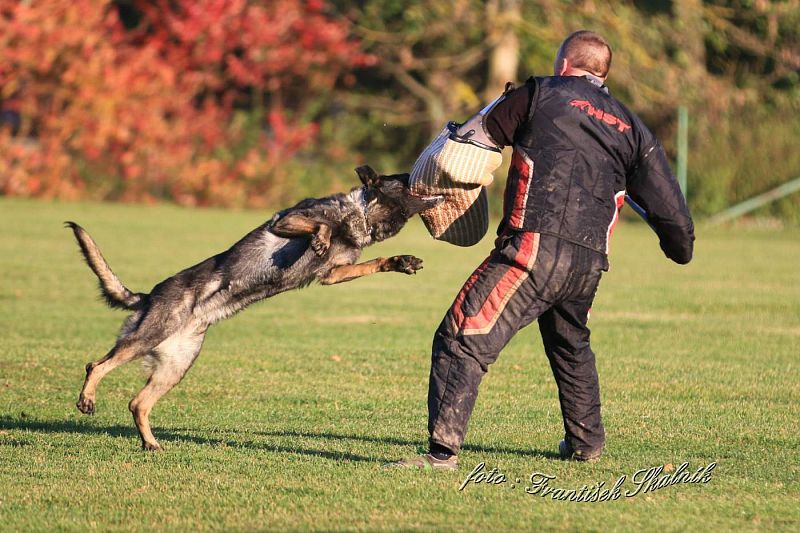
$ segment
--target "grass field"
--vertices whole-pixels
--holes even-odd
[[[485,378],[457,473],[382,470],[383,462],[415,454],[426,438],[426,399],[431,335],[465,278],[487,253],[491,240],[469,250],[433,242],[416,221],[393,240],[366,250],[364,257],[410,252],[425,259],[425,269],[415,277],[383,274],[334,287],[313,287],[272,298],[211,329],[202,354],[183,382],[158,404],[151,419],[164,453],[143,453],[126,405],[144,382],[137,362],[111,373],[99,387],[97,415],[86,418],[74,408],[87,362],[106,353],[125,314],[107,309],[98,299],[95,277],[83,263],[63,220],[77,220],[92,233],[115,271],[132,290],[145,291],[165,277],[228,246],[272,213],[112,205],[41,203],[0,198],[0,530],[255,530],[264,529],[621,530],[800,529],[800,444],[798,422],[800,394],[800,231],[751,229],[700,231],[693,263],[683,268],[666,261],[644,224],[622,223],[612,241],[612,269],[603,279],[590,322],[601,381],[608,441],[605,457],[597,464],[564,463],[553,458],[562,432],[556,391],[536,326],[523,331],[510,344]],[[535,471],[555,476],[551,486],[575,489],[628,476],[623,489],[634,491],[631,476],[639,469],[685,463],[692,472],[715,461],[710,483],[676,485],[607,502],[578,503],[526,494],[527,478]],[[462,480],[480,462],[499,469],[510,480],[500,485],[471,484],[459,492]]]

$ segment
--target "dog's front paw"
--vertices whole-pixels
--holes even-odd
[[[394,256],[388,259],[389,270],[392,271],[409,274],[414,274],[423,268],[423,261],[415,256],[409,255],[402,255],[400,256]]]
[[[324,236],[319,234],[316,234],[312,236],[310,245],[313,251],[319,256],[323,256],[327,252],[330,247],[330,240]]]

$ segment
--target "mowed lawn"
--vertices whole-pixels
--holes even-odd
[[[0,530],[293,530],[297,529],[576,530],[800,529],[800,412],[800,230],[737,229],[699,231],[694,262],[683,268],[664,259],[650,230],[642,223],[622,222],[612,240],[612,270],[603,277],[590,322],[601,381],[607,450],[599,464],[575,464],[554,459],[562,429],[556,390],[536,326],[523,330],[509,345],[484,380],[461,458],[462,470],[454,473],[385,470],[382,463],[415,454],[426,441],[426,402],[431,336],[465,278],[490,250],[491,238],[468,250],[434,242],[415,220],[396,238],[366,250],[363,258],[411,252],[425,260],[425,269],[417,275],[382,274],[333,287],[314,286],[266,300],[210,330],[202,354],[183,382],[157,405],[151,420],[164,452],[143,453],[126,404],[145,382],[138,362],[111,373],[99,387],[96,416],[82,416],[74,407],[88,361],[100,358],[111,346],[125,313],[108,309],[98,298],[95,277],[85,265],[63,220],[77,220],[94,236],[115,272],[134,291],[146,291],[163,278],[226,248],[273,213],[27,201],[0,200]],[[675,472],[686,461],[690,472],[716,462],[708,483],[677,484],[606,502],[570,502],[526,493],[533,472],[554,476],[552,488],[610,487],[624,474],[624,490],[635,492],[635,472],[663,465]],[[459,485],[480,462],[507,475],[506,483]]]

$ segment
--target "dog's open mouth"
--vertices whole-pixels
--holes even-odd
[[[442,195],[418,195],[414,194],[413,196],[425,202],[436,202],[440,203],[446,198]]]
[[[437,207],[445,201],[445,196],[441,195],[423,195],[412,193],[408,195],[414,200],[411,206],[406,206],[404,213],[407,219],[414,215]]]
[[[441,204],[446,199],[444,195],[439,194],[435,195],[425,195],[414,193],[409,194],[414,198],[425,204],[427,204],[427,208],[435,207]]]

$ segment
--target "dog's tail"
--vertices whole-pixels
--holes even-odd
[[[99,287],[104,298],[110,307],[115,308],[134,310],[139,308],[146,295],[139,293],[132,293],[120,280],[114,273],[109,266],[92,237],[78,224],[69,221],[65,223],[65,227],[70,227],[74,233],[86,262],[99,279]]]

